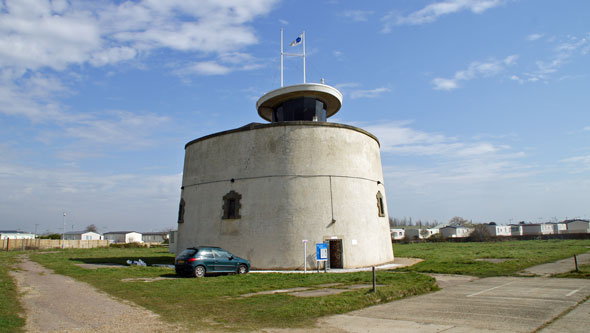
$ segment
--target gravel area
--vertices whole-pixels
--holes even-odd
[[[21,293],[21,300],[26,313],[26,331],[31,332],[163,332],[184,331],[182,327],[164,323],[158,315],[131,302],[116,299],[86,284],[65,276],[56,274],[52,271],[30,260],[25,256],[20,258],[18,269],[11,272],[17,283],[18,288]]]

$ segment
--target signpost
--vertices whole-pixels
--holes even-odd
[[[308,240],[306,239],[302,240],[302,241],[304,244],[304,273],[306,273],[307,261],[306,262],[307,254],[306,255],[307,244]]]
[[[320,265],[319,262],[323,261],[325,270],[327,269],[328,251],[328,244],[326,243],[317,243],[316,246],[316,253],[317,269],[319,273],[319,269]]]

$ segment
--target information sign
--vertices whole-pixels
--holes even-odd
[[[327,261],[328,259],[328,244],[326,243],[317,243],[316,245],[317,259],[315,260],[320,261]]]

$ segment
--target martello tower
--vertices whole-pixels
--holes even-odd
[[[185,157],[178,225],[178,249],[201,245],[220,246],[251,262],[252,268],[269,269],[304,269],[302,240],[308,240],[309,244],[327,242],[329,246],[329,264],[331,268],[352,268],[382,264],[393,261],[393,256],[378,139],[362,129],[347,125],[327,122],[328,118],[340,111],[343,98],[338,90],[325,84],[305,83],[305,35],[303,34],[290,45],[303,44],[304,73],[303,84],[287,86],[268,92],[257,101],[256,108],[260,117],[269,123],[252,123],[239,128],[209,135],[189,142],[185,147]],[[315,247],[311,246],[305,261],[308,268],[315,267]],[[283,53],[281,36],[281,87]]]
[[[249,260],[253,268],[276,269],[303,269],[303,239],[312,243],[329,242],[330,268],[351,268],[383,264],[393,260],[378,139],[364,130],[352,126],[327,122],[328,118],[340,110],[343,96],[336,88],[323,84],[308,83],[283,87],[261,96],[256,105],[258,114],[270,123],[253,123],[240,128],[213,134],[191,141],[185,147],[185,159],[178,229],[178,249],[201,245],[221,246]],[[306,259],[309,268],[315,267],[315,253],[311,251]]]

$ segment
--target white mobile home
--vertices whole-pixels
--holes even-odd
[[[467,237],[473,232],[473,228],[462,227],[456,226],[445,226],[447,227],[440,228],[440,234],[445,238],[462,238]]]
[[[500,225],[495,224],[497,223],[491,222],[488,224],[484,224],[484,225],[490,236],[500,236],[498,237],[506,236],[510,236],[512,235],[510,226]]]
[[[73,231],[71,232],[66,232],[64,235],[64,239],[67,240],[99,240],[101,239],[100,234],[90,231]]]
[[[167,232],[145,232],[143,233],[142,234],[142,239],[144,243],[157,243],[159,244],[164,242],[169,237]]]
[[[523,224],[521,225],[523,229],[523,235],[549,235],[554,233],[554,229],[552,225],[551,224],[541,223],[532,223],[530,224]]]
[[[572,220],[567,220],[563,222],[563,223],[567,225],[567,233],[590,233],[590,221],[588,220],[576,219]]]
[[[137,242],[142,243],[142,234],[137,232],[131,231],[117,231],[115,232],[108,232],[103,234],[104,239],[110,241],[114,243],[132,243]]]
[[[405,230],[403,229],[390,229],[391,239],[394,240],[400,240],[404,239],[405,235]]]
[[[563,234],[567,233],[567,226],[565,223],[561,222],[555,222],[551,223],[548,223],[553,226],[553,233],[556,234]]]
[[[0,230],[0,239],[34,239],[36,234],[19,231],[11,230],[10,230]]]
[[[522,225],[515,224],[511,224],[510,226],[509,224],[511,236],[522,236],[523,234],[523,230]]]
[[[169,253],[177,253],[176,245],[177,243],[177,231],[175,230],[171,231],[170,231],[168,235],[169,239]]]

